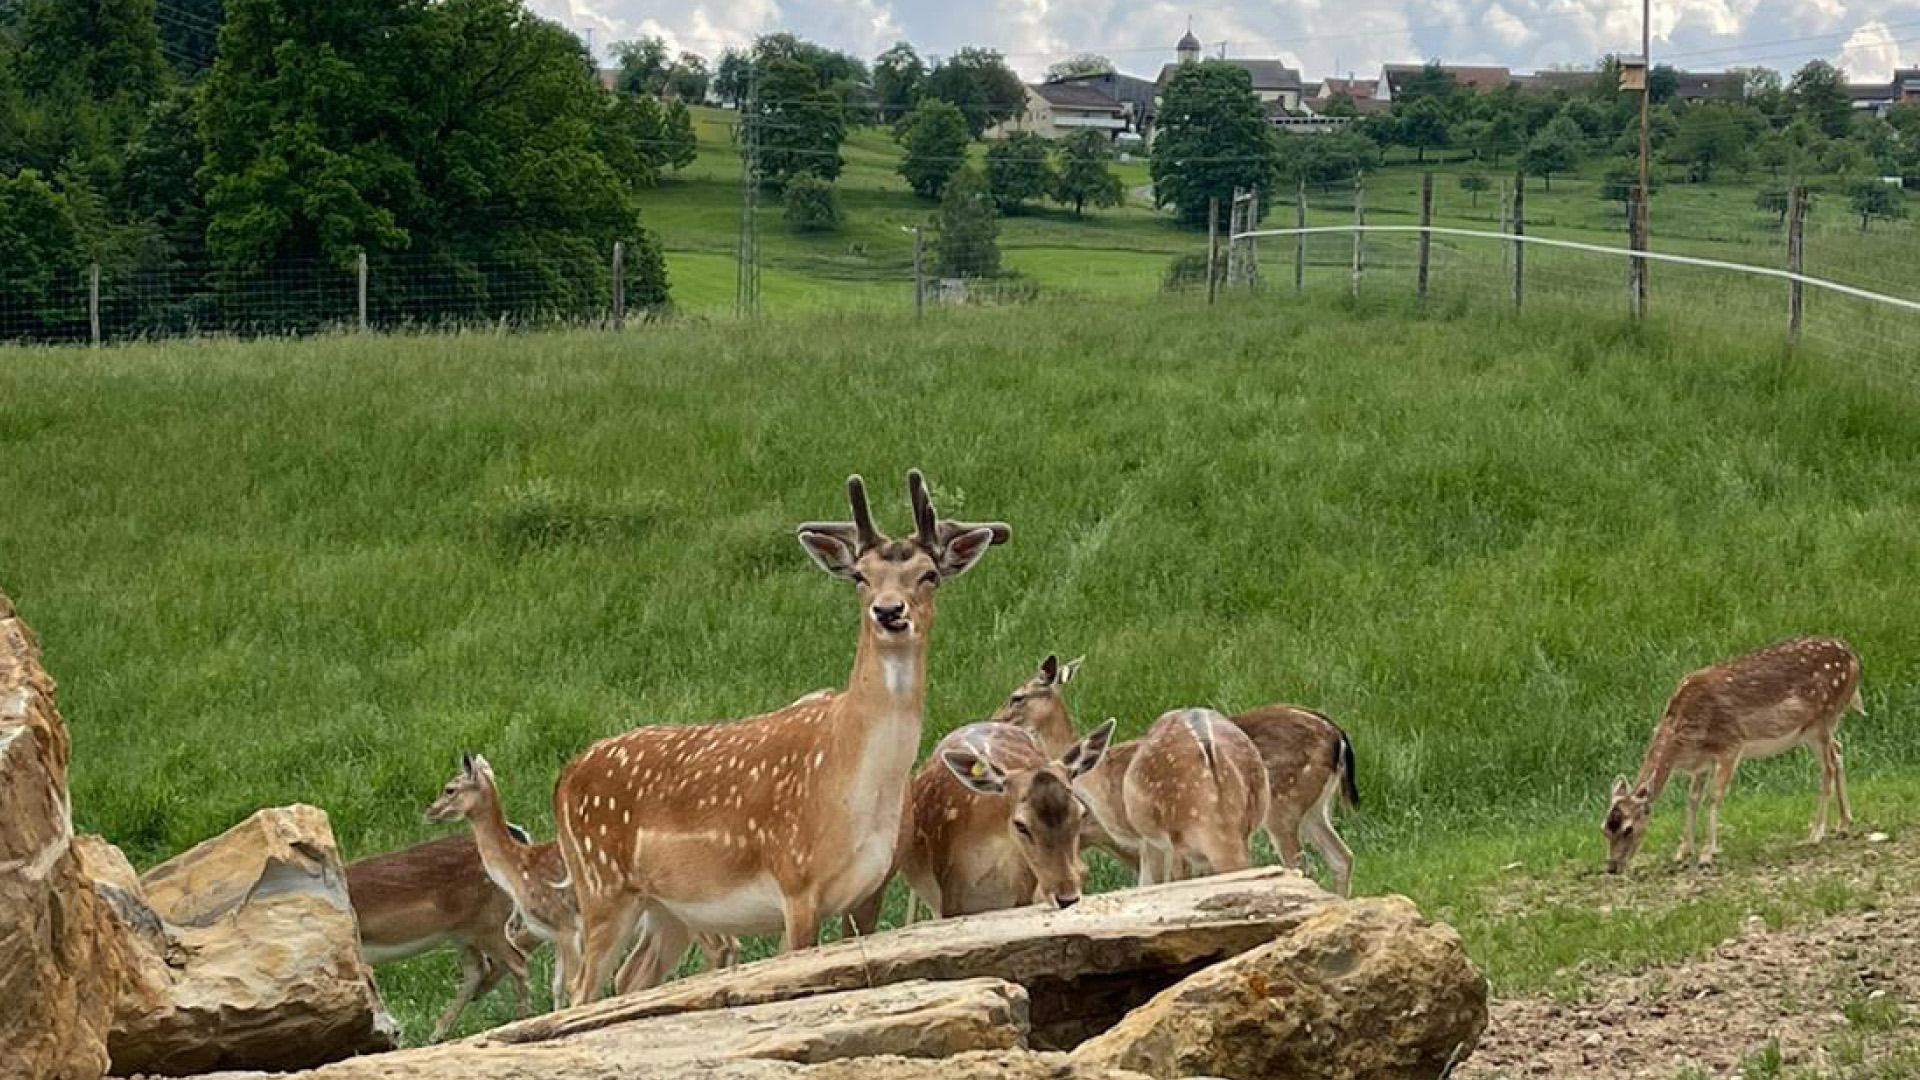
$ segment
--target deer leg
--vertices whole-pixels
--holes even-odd
[[[486,975],[487,959],[471,946],[461,948],[459,958],[463,976],[460,990],[438,1020],[429,1037],[430,1042],[439,1043],[457,1022],[464,1010],[473,999]]]
[[[529,959],[527,954],[509,939],[503,955],[498,958],[488,984],[479,990],[478,994],[483,996],[503,973],[512,979],[515,998],[516,1018],[524,1019],[531,1015],[531,998],[528,980]]]
[[[1832,765],[1828,750],[1828,739],[1824,737],[1811,747],[1820,771],[1820,784],[1807,844],[1819,844],[1825,837],[1831,800],[1832,780]]]
[[[820,926],[819,908],[817,898],[808,893],[785,896],[784,906],[785,926],[782,941],[782,952],[791,952],[817,945]]]
[[[1236,831],[1226,832],[1217,829],[1205,831],[1196,847],[1198,853],[1207,866],[1207,875],[1233,872],[1248,868],[1252,862],[1249,836]]]
[[[848,936],[865,936],[873,934],[877,929],[878,920],[885,896],[885,882],[847,912],[844,917],[844,922]]]
[[[1302,831],[1305,824],[1303,819],[1291,815],[1278,803],[1274,803],[1270,808],[1265,824],[1265,829],[1283,865],[1296,870],[1305,871],[1302,855]]]
[[[1739,760],[1737,756],[1723,759],[1716,763],[1713,790],[1710,797],[1708,816],[1708,840],[1706,848],[1699,854],[1698,865],[1703,869],[1712,869],[1720,850],[1718,841],[1720,809],[1738,766]]]
[[[1331,801],[1323,799],[1317,814],[1309,815],[1305,823],[1307,839],[1326,861],[1334,874],[1336,892],[1343,897],[1350,897],[1353,860],[1351,851],[1334,829],[1331,819]]]
[[[1710,771],[1704,768],[1691,774],[1689,785],[1685,822],[1680,845],[1674,857],[1675,864],[1684,864],[1693,854],[1696,844],[1696,821],[1699,804],[1707,793],[1710,777]]]
[[[616,992],[623,995],[660,985],[678,968],[687,951],[692,935],[686,925],[662,909],[654,908],[646,913],[639,942],[615,976]]]
[[[1828,754],[1831,760],[1835,791],[1837,797],[1839,818],[1836,832],[1843,836],[1850,832],[1853,822],[1853,817],[1846,786],[1842,745],[1836,736],[1830,736],[1828,742]]]
[[[618,896],[603,899],[597,898],[591,906],[583,903],[579,913],[582,940],[580,963],[573,976],[568,998],[571,1005],[583,1004],[599,999],[608,980],[613,975],[620,957],[620,949],[632,938],[635,927],[643,912],[642,905],[633,898]]]
[[[699,938],[699,944],[709,969],[715,971],[732,968],[739,962],[740,946],[738,939],[730,936],[713,934],[701,934]]]

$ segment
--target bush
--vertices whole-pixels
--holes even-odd
[[[844,219],[836,188],[831,182],[809,174],[797,174],[790,179],[784,192],[785,218],[788,228],[795,233],[824,233],[838,231]]]
[[[947,277],[993,276],[1000,270],[1000,253],[997,246],[998,213],[979,170],[969,167],[957,173],[947,185],[937,217],[937,235],[933,242],[936,274]]]
[[[1181,292],[1204,288],[1207,283],[1208,258],[1204,252],[1184,254],[1175,257],[1169,264],[1163,278],[1162,289],[1168,292]]]

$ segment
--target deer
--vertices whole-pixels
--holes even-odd
[[[1270,799],[1268,779],[1258,748],[1240,728],[1213,709],[1191,708],[1171,711],[1158,718],[1138,745],[1124,776],[1122,793],[1126,826],[1139,838],[1141,886],[1185,879],[1197,871],[1210,874],[1244,869],[1252,864],[1251,836],[1267,819]]]
[[[783,952],[815,945],[822,920],[842,914],[882,886],[892,863],[923,725],[927,656],[938,590],[974,567],[991,547],[1009,540],[1009,526],[939,520],[919,470],[907,476],[915,530],[910,538],[893,539],[876,530],[860,476],[846,483],[853,521],[802,523],[796,538],[819,569],[854,586],[860,617],[852,671],[845,690],[809,696],[774,712],[726,723],[645,726],[595,743],[566,766],[553,794],[559,841],[579,912],[582,949],[569,1000],[584,1004],[602,993],[617,950],[644,922],[649,938],[645,961],[622,973],[620,993],[657,985],[697,932],[729,936],[778,932]]]
[[[1002,722],[971,723],[947,735],[914,778],[911,789],[911,837],[900,866],[911,891],[939,918],[1005,909],[1032,902],[1068,909],[1080,900],[1083,874],[1080,846],[1085,808],[1073,788],[1073,781],[1098,765],[1115,728],[1111,720],[1051,759],[1026,729]]]
[[[429,1041],[441,1041],[473,1000],[489,992],[505,976],[513,979],[518,1017],[530,1015],[526,954],[535,942],[510,930],[515,902],[489,879],[472,836],[457,835],[355,861],[346,867],[346,877],[363,953],[370,966],[405,959],[451,943],[458,948],[463,977],[460,990],[434,1026]]]
[[[1351,896],[1352,853],[1334,829],[1330,812],[1336,800],[1357,807],[1359,800],[1353,746],[1347,734],[1331,719],[1316,711],[1289,705],[1272,705],[1231,716],[1231,722],[1252,740],[1264,764],[1269,786],[1269,807],[1263,825],[1284,863],[1295,869],[1303,869],[1302,848],[1310,844],[1325,860],[1335,879],[1335,891],[1342,896]]]
[[[1853,822],[1836,728],[1848,710],[1866,715],[1861,695],[1862,661],[1850,645],[1836,637],[1792,638],[1685,676],[1669,700],[1632,786],[1623,774],[1615,779],[1603,828],[1608,844],[1607,870],[1623,873],[1644,840],[1652,809],[1675,771],[1690,775],[1685,828],[1673,862],[1683,865],[1694,852],[1697,809],[1708,798],[1707,842],[1697,855],[1698,867],[1710,870],[1718,856],[1719,808],[1742,760],[1771,757],[1803,745],[1816,754],[1822,776],[1808,843],[1819,843],[1826,835],[1830,803],[1837,801],[1839,833],[1847,832]]]
[[[989,720],[1019,727],[1032,734],[1046,753],[1058,757],[1080,740],[1060,690],[1074,677],[1085,658],[1080,657],[1062,664],[1056,655],[1049,654],[1041,663],[1037,673],[1012,692]]]

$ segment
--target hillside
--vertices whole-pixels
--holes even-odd
[[[1671,319],[1634,334],[1543,305],[1528,316],[1230,302],[1212,310],[1174,298],[1143,319],[1116,319],[1095,305],[1038,304],[1007,310],[660,328],[630,335],[463,335],[150,345],[96,352],[0,351],[0,574],[43,642],[75,734],[75,816],[145,864],[219,830],[258,806],[304,800],[326,808],[348,853],[362,855],[433,836],[419,814],[468,749],[494,761],[513,817],[544,834],[554,775],[588,741],[632,724],[746,715],[843,679],[854,637],[848,595],[809,565],[790,536],[794,522],[840,513],[847,472],[873,480],[884,524],[901,525],[905,468],[925,467],[947,512],[1011,521],[1016,539],[944,595],[933,650],[928,738],[991,709],[1049,652],[1088,657],[1070,698],[1082,725],[1111,714],[1131,736],[1167,707],[1297,701],[1328,710],[1355,735],[1364,805],[1344,820],[1362,892],[1403,891],[1460,926],[1502,990],[1555,987],[1597,965],[1673,958],[1719,941],[1746,915],[1741,896],[1701,898],[1627,922],[1599,918],[1585,900],[1518,912],[1501,902],[1512,863],[1582,879],[1597,868],[1600,803],[1610,777],[1633,768],[1659,706],[1686,670],[1793,632],[1841,632],[1866,657],[1868,717],[1848,720],[1848,760],[1863,821],[1887,828],[1916,821],[1920,750],[1903,721],[1920,706],[1909,610],[1920,581],[1920,404],[1840,359],[1746,346]],[[1728,868],[1750,870],[1799,834],[1814,792],[1811,766],[1795,757],[1745,770],[1728,805]],[[438,1007],[451,961],[442,956],[382,976],[410,1022]],[[1645,871],[1656,874],[1679,815],[1659,816]],[[1812,891],[1779,895],[1783,920],[1827,902]]]

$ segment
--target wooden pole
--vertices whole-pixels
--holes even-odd
[[[1646,251],[1648,243],[1648,205],[1650,190],[1650,108],[1652,68],[1650,50],[1650,0],[1643,0],[1642,41],[1643,85],[1641,90],[1640,111],[1638,196],[1634,207],[1635,227],[1633,233],[1634,251]],[[1636,318],[1644,318],[1647,304],[1648,274],[1648,260],[1637,255],[1632,258],[1637,267],[1634,277],[1634,310]]]
[[[1304,232],[1296,233],[1294,273],[1296,295],[1303,295],[1304,289],[1305,254],[1306,238]],[[1296,220],[1297,228],[1305,230],[1307,221],[1306,185],[1303,175],[1298,179],[1296,199]]]
[[[613,247],[611,269],[612,326],[616,330],[623,329],[625,316],[624,261],[625,248],[624,241],[616,241]]]
[[[916,224],[914,231],[913,265],[914,275],[914,300],[916,319],[923,318],[925,307],[924,241],[922,227]]]
[[[1516,310],[1522,306],[1524,274],[1524,243],[1517,239],[1512,242],[1512,298]],[[1516,175],[1512,206],[1512,236],[1521,237],[1525,235],[1524,199],[1525,185],[1525,172],[1520,170]]]
[[[1429,293],[1431,233],[1426,231],[1432,224],[1433,186],[1433,173],[1423,173],[1421,192],[1421,225],[1423,230],[1418,236],[1417,298],[1423,305],[1426,301]]]
[[[90,338],[92,346],[97,348],[101,343],[100,297],[100,265],[96,262],[90,264],[88,273]]]
[[[1207,303],[1212,306],[1216,299],[1216,269],[1218,258],[1218,197],[1213,197],[1209,199],[1208,222],[1207,293]]]
[[[1352,294],[1356,300],[1359,296],[1363,269],[1364,251],[1363,243],[1365,219],[1364,198],[1364,176],[1356,175],[1354,183],[1354,207],[1356,228],[1353,233],[1351,280]]]
[[[1254,290],[1258,286],[1259,273],[1257,243],[1258,238],[1249,236],[1244,254],[1244,274],[1248,291]],[[1259,196],[1257,191],[1249,191],[1245,218],[1246,231],[1250,233],[1258,229],[1259,219]]]
[[[359,331],[365,332],[369,329],[368,312],[368,285],[369,267],[367,255],[363,249],[357,257],[357,322]]]
[[[1797,275],[1804,272],[1804,222],[1807,205],[1807,193],[1804,187],[1796,185],[1790,190],[1788,221],[1788,248],[1789,270]],[[1790,284],[1790,334],[1795,341],[1799,341],[1803,323],[1803,284],[1795,279]]]
[[[1236,187],[1233,192],[1230,204],[1227,234],[1227,249],[1225,273],[1225,282],[1229,289],[1238,285],[1239,279],[1241,216],[1244,203],[1242,191]]]

